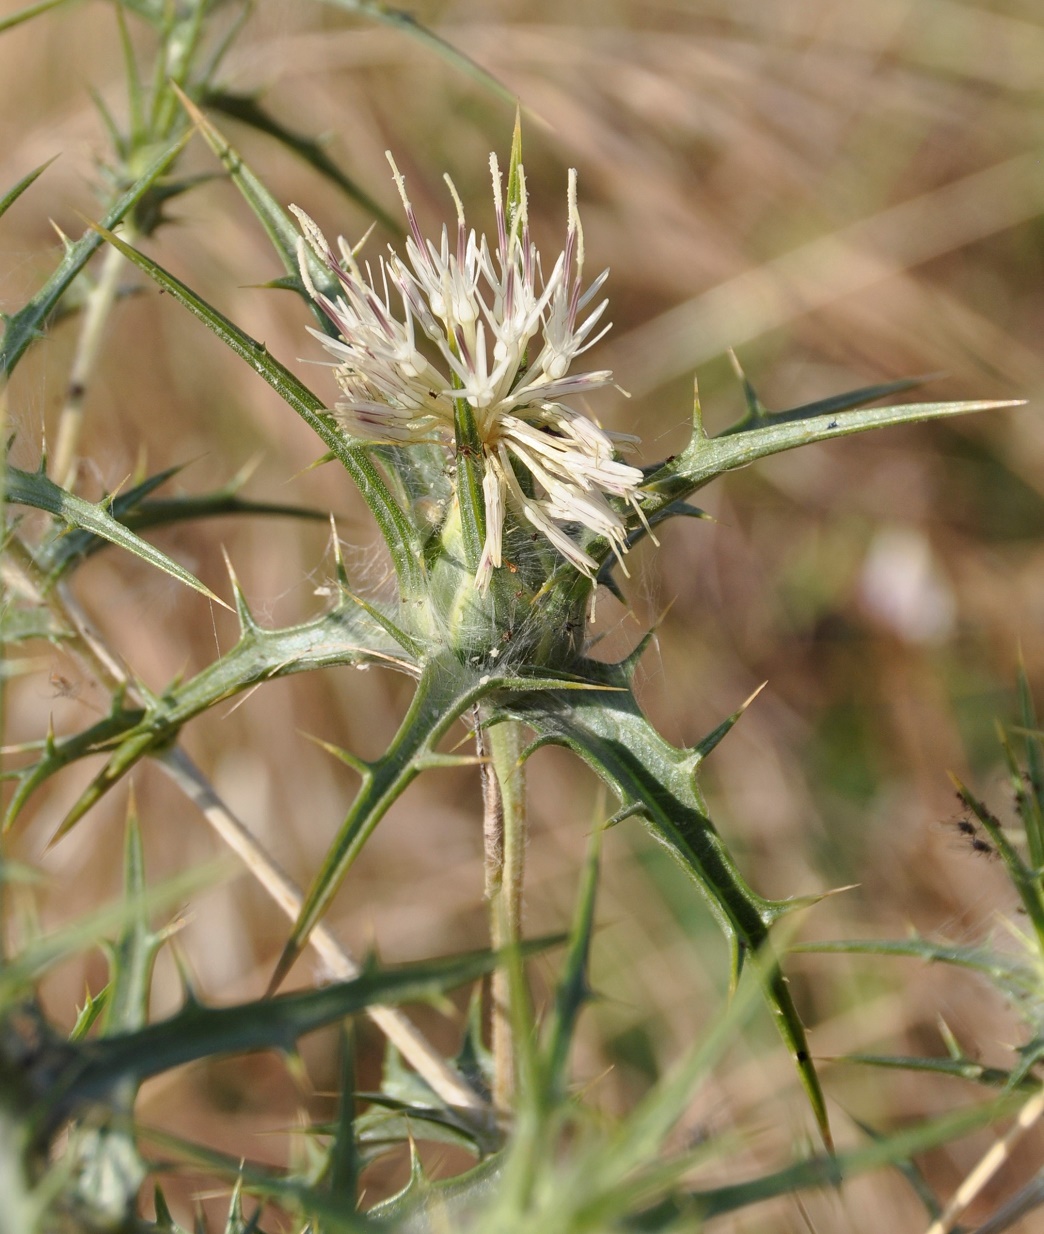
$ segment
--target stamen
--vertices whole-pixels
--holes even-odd
[[[628,535],[639,525],[652,534],[638,497],[643,473],[618,459],[616,448],[634,439],[604,430],[591,417],[561,401],[614,384],[609,370],[570,371],[576,358],[596,345],[609,329],[606,299],[598,299],[607,271],[584,288],[582,278],[585,255],[575,168],[568,171],[566,244],[547,274],[529,231],[527,182],[519,164],[509,201],[497,157],[489,158],[496,226],[496,251],[467,227],[463,202],[450,176],[444,177],[456,210],[455,244],[444,226],[437,244],[423,236],[400,172],[390,152],[387,156],[409,226],[404,249],[361,265],[358,256],[370,232],[353,249],[340,237],[335,254],[313,220],[293,206],[303,234],[296,247],[302,284],[339,330],[339,339],[314,332],[333,359],[334,374],[343,396],[333,409],[345,431],[362,440],[406,446],[423,442],[452,443],[455,400],[465,397],[475,411],[476,428],[486,462],[483,478],[486,533],[475,582],[484,591],[503,558],[503,537],[509,516],[530,525],[576,569],[594,579],[600,562],[571,537],[576,524],[598,539],[623,567]],[[316,287],[312,255],[326,266],[341,290],[335,298]],[[417,324],[429,343],[429,358],[418,349]],[[531,477],[524,491],[514,471]]]

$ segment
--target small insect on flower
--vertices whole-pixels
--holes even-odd
[[[404,258],[391,248],[374,269],[341,239],[336,254],[313,220],[292,205],[304,235],[297,252],[304,287],[340,332],[337,339],[312,331],[333,358],[336,379],[344,397],[332,409],[345,431],[362,442],[402,445],[431,442],[453,445],[455,403],[464,399],[471,408],[481,449],[482,486],[486,533],[475,581],[485,590],[494,568],[502,566],[505,522],[509,515],[526,521],[579,571],[593,577],[599,564],[565,529],[578,524],[606,540],[619,560],[627,547],[627,523],[610,498],[622,500],[643,520],[637,496],[643,473],[615,457],[618,447],[635,444],[636,438],[608,431],[562,400],[613,385],[611,371],[570,371],[575,361],[605,335],[607,299],[595,302],[609,271],[583,287],[584,244],[576,197],[576,172],[569,171],[566,246],[546,276],[536,246],[530,239],[524,169],[518,165],[519,200],[506,204],[501,173],[495,155],[490,157],[496,224],[494,245],[467,228],[461,200],[446,177],[458,214],[455,241],[444,226],[438,246],[423,236],[399,171],[388,155],[409,226]],[[337,281],[339,295],[317,290],[309,271],[305,242]],[[531,494],[518,481],[517,467],[532,477]]]

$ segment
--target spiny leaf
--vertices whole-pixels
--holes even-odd
[[[62,519],[67,523],[116,544],[191,587],[222,607],[229,606],[186,569],[137,536],[112,516],[107,509],[78,497],[57,485],[42,473],[29,473],[8,465],[5,480],[5,499],[9,502],[27,505],[44,510]]]
[[[291,1053],[300,1037],[365,1010],[369,1006],[427,1000],[451,988],[479,979],[501,962],[502,957],[487,949],[382,969],[370,964],[358,978],[313,989],[226,1007],[206,1007],[194,1001],[166,1020],[148,1024],[133,1032],[105,1037],[83,1043],[68,1074],[56,1082],[55,1099],[66,1112],[107,1094],[114,1085],[125,1082],[136,1083],[192,1061],[217,1055],[267,1049]],[[529,952],[539,951],[559,940],[543,939],[525,945]]]
[[[454,67],[475,79],[498,97],[512,105],[516,103],[516,96],[495,77],[455,47],[425,26],[421,25],[410,12],[390,7],[381,0],[324,0],[327,4],[343,10],[361,15],[396,28],[434,51]]]
[[[370,621],[362,609],[338,607],[314,620],[281,630],[265,630],[252,626],[232,649],[192,679],[170,686],[162,695],[148,699],[145,707],[125,707],[116,699],[111,714],[81,732],[58,741],[50,740],[38,762],[15,773],[19,783],[9,805],[5,825],[10,826],[34,789],[59,770],[88,755],[113,752],[110,762],[95,778],[62,824],[61,835],[137,761],[168,746],[185,723],[214,705],[266,680],[321,668],[380,663],[415,676],[418,668],[395,646],[382,644],[383,631]]]
[[[763,683],[742,703],[739,708],[708,734],[694,747],[700,761],[706,758],[717,746],[731,730],[749,707],[762,691],[767,683]]]
[[[278,987],[305,946],[312,928],[322,916],[372,831],[388,809],[423,768],[423,760],[433,752],[446,731],[475,700],[475,680],[450,657],[439,657],[423,667],[410,707],[385,754],[369,764],[369,770],[307,894],[270,983],[270,991]]]
[[[1001,952],[994,948],[965,946],[917,937],[904,940],[872,939],[858,939],[798,944],[791,949],[796,952],[810,952],[818,954],[864,954],[915,958],[927,962],[948,964],[978,972],[1004,990],[1028,997],[1040,996],[1040,976],[1035,966],[1027,960]]]
[[[114,930],[118,930],[142,908],[137,900],[132,898],[105,906],[48,935],[38,938],[0,968],[0,1006],[8,1005],[53,965],[92,946]],[[207,867],[194,869],[164,881],[148,889],[144,897],[148,909],[155,912],[182,902],[225,875],[228,867],[223,863],[213,863]]]
[[[678,750],[662,739],[642,715],[620,667],[587,661],[584,666],[590,681],[615,685],[618,692],[600,697],[580,692],[558,698],[537,696],[505,705],[504,712],[530,725],[540,742],[564,745],[574,750],[615,792],[623,809],[633,807],[657,840],[667,848],[700,891],[730,945],[737,980],[744,956],[759,951],[767,940],[770,924],[800,905],[786,901],[769,901],[756,894],[744,881],[728,849],[709,820],[693,774],[697,761],[692,751]],[[764,981],[777,1028],[790,1051],[826,1144],[831,1142],[825,1102],[808,1047],[805,1032],[783,973],[777,967]]]
[[[38,0],[40,1],[5,17],[0,17],[0,34],[12,28],[62,4],[68,0]]]
[[[1012,1073],[1000,1068],[989,1067],[974,1059],[962,1057],[958,1058],[929,1058],[918,1056],[892,1056],[857,1053],[843,1056],[842,1062],[886,1069],[919,1071],[931,1074],[938,1074],[976,1082],[996,1088],[1011,1087]],[[1021,1086],[1030,1091],[1036,1091],[1039,1087],[1038,1082],[1024,1079]]]
[[[392,497],[379,473],[361,447],[350,445],[320,400],[287,369],[269,354],[265,345],[253,339],[179,280],[143,254],[102,227],[99,233],[202,322],[269,384],[313,430],[342,463],[358,487],[380,528],[391,555],[403,593],[411,598],[423,593],[423,576],[415,529]]]
[[[213,493],[134,503],[117,498],[112,504],[113,516],[127,528],[137,531],[206,518],[232,516],[253,516],[298,518],[308,520],[325,520],[328,516],[326,511],[290,504],[256,501],[239,497],[222,488]],[[107,540],[92,533],[76,531],[63,536],[41,550],[40,565],[49,572],[61,573],[104,547]]]
[[[85,1038],[97,1020],[103,1015],[108,1004],[110,988],[107,984],[97,994],[93,994],[88,990],[84,1005],[78,1012],[75,1022],[69,1036],[71,1041],[77,1041]]]
[[[839,412],[827,419],[820,415],[770,424],[712,438],[694,436],[684,451],[674,460],[652,476],[643,487],[643,510],[650,519],[661,506],[688,496],[722,474],[748,465],[760,459],[801,446],[879,428],[994,409],[1024,405],[1022,400],[984,400],[964,402],[923,403]]]
[[[90,229],[75,243],[69,244],[61,262],[40,291],[20,310],[8,318],[0,350],[0,374],[10,374],[31,342],[40,334],[44,324],[74,280],[100,245],[102,237],[98,231]],[[137,181],[119,197],[103,218],[102,229],[112,229],[137,205],[178,155],[189,137],[185,134],[154,158]]]
[[[302,735],[326,752],[353,770],[363,778],[368,777],[371,773],[371,764],[353,753],[333,743],[328,742],[311,734],[305,733]]]
[[[35,181],[55,160],[59,156],[55,155],[41,164],[25,176],[10,190],[0,200],[0,218],[10,207]],[[63,1],[61,0],[50,0],[50,6]]]
[[[833,1155],[816,1157],[742,1183],[690,1193],[688,1197],[704,1220],[743,1208],[776,1196],[789,1195],[810,1187],[838,1186],[846,1179],[868,1171],[907,1162],[920,1153],[955,1140],[1016,1113],[1026,1099],[1025,1094],[1006,1094],[993,1101],[896,1131],[866,1147]]]
[[[1017,680],[1018,698],[1022,724],[1027,731],[1025,747],[1029,782],[1029,807],[1024,818],[1031,863],[1038,869],[1044,869],[1044,747],[1039,736],[1033,734],[1037,727],[1036,712],[1025,666],[1020,654]]]
[[[322,916],[365,843],[385,812],[413,780],[430,764],[438,743],[456,720],[482,699],[501,692],[616,688],[564,678],[500,676],[490,672],[477,676],[449,654],[433,658],[422,665],[417,689],[398,732],[384,755],[368,763],[362,785],[308,892],[270,983],[270,991],[278,987],[303,949],[314,925]],[[438,756],[434,765],[447,765]]]
[[[211,91],[204,95],[202,103],[275,139],[298,155],[321,174],[339,187],[348,196],[392,233],[401,232],[401,226],[364,190],[357,184],[330,158],[321,142],[292,130],[259,105],[255,98],[221,91]]]
[[[356,1145],[355,1088],[355,1038],[353,1027],[350,1023],[341,1032],[341,1061],[339,1109],[328,1157],[327,1182],[332,1194],[357,1205],[359,1176],[362,1165]]]
[[[57,741],[50,729],[43,744],[42,754],[36,763],[13,773],[5,774],[5,778],[17,778],[18,785],[7,808],[4,823],[5,829],[12,825],[31,793],[48,778],[79,758],[111,749],[139,723],[144,713],[142,708],[126,709],[117,704],[109,715],[80,733]]]
[[[109,948],[111,975],[105,1020],[105,1035],[136,1030],[148,1021],[154,962],[169,932],[152,930],[149,921],[151,910],[149,906],[142,837],[132,793],[128,806],[124,846],[124,893],[127,903],[134,906],[134,912],[129,912],[118,937]]]
[[[1030,868],[1005,833],[999,821],[979,798],[975,797],[959,779],[951,774],[959,798],[973,813],[988,835],[995,850],[1004,862],[1009,878],[1019,894],[1024,909],[1036,933],[1039,948],[1044,952],[1044,889],[1039,868]]]
[[[437,1228],[427,1218],[425,1209],[427,1204],[442,1227],[448,1230],[463,1229],[466,1218],[477,1212],[484,1213],[485,1206],[500,1190],[504,1164],[502,1155],[493,1155],[470,1170],[451,1178],[431,1182],[412,1174],[410,1183],[397,1194],[370,1209],[370,1216],[380,1221],[380,1229],[400,1231],[404,1234],[419,1234]],[[510,1227],[504,1225],[488,1224],[483,1228],[489,1232]],[[517,1211],[511,1214],[513,1220],[518,1221]]]
[[[742,367],[736,352],[730,349],[728,353],[733,369],[741,384],[747,409],[745,417],[736,425],[732,431],[741,431],[748,427],[765,423],[771,415],[760,399]]]
[[[601,850],[602,828],[596,827],[592,833],[563,969],[556,984],[554,1008],[547,1027],[545,1052],[548,1098],[551,1103],[563,1100],[567,1089],[569,1053],[579,1012],[591,996],[588,978],[589,956],[594,926],[594,918]]]
[[[327,1190],[304,1182],[296,1171],[282,1172],[271,1167],[245,1161],[241,1156],[225,1154],[158,1129],[139,1126],[137,1132],[140,1143],[163,1150],[165,1165],[173,1158],[180,1164],[188,1164],[217,1177],[240,1183],[244,1191],[259,1197],[272,1200],[292,1213],[306,1217],[313,1228],[327,1234],[388,1234],[388,1227],[356,1212],[352,1202]]]
[[[301,233],[295,223],[267,187],[198,107],[184,93],[178,92],[180,102],[211,149],[227,170],[231,179],[264,228],[288,275],[287,285],[302,295],[322,329],[336,336],[336,329],[311,297],[306,294],[299,273],[297,251]],[[310,246],[304,245],[304,252],[309,274],[315,287],[335,300],[342,291],[335,278],[312,251]]]
[[[776,424],[831,415],[857,408],[891,395],[914,389],[930,381],[932,377],[918,377],[872,385],[778,412],[770,412],[762,407],[759,419],[761,423]],[[744,430],[745,421],[736,424],[724,431],[721,436],[730,435]]]
[[[474,1124],[462,1119],[450,1108],[390,1097],[385,1091],[376,1092],[362,1091],[355,1096],[369,1105],[366,1111],[355,1120],[360,1144],[372,1149],[402,1145],[412,1140],[451,1144],[479,1156],[485,1156],[494,1146],[476,1128]],[[430,1101],[434,1096],[429,1089],[426,1096]]]

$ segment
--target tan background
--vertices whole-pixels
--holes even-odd
[[[642,666],[641,699],[670,740],[694,742],[766,680],[768,687],[706,769],[713,814],[758,889],[779,896],[860,884],[808,915],[806,937],[927,932],[977,940],[1015,906],[999,868],[960,841],[947,769],[966,775],[1005,813],[992,725],[1010,717],[1017,647],[1038,685],[1044,682],[1043,435],[1035,402],[1044,384],[1041,124],[1044,24],[1036,4],[939,0],[584,3],[420,3],[414,11],[521,99],[535,234],[553,260],[564,233],[566,168],[577,166],[590,273],[611,266],[612,335],[593,355],[633,396],[605,395],[594,409],[609,427],[640,434],[647,463],[684,442],[695,370],[712,431],[739,415],[742,400],[723,351],[732,344],[766,404],[776,409],[889,378],[942,372],[921,398],[1027,397],[1029,407],[798,451],[729,478],[701,496],[715,522],[680,522],[633,556],[628,612],[607,598],[597,614],[605,655],[626,650],[653,621],[660,631]],[[394,214],[397,206],[383,151],[392,148],[429,229],[451,215],[441,173],[450,172],[477,227],[491,222],[486,155],[509,146],[512,107],[399,31],[348,21],[330,7],[263,2],[223,74],[231,89],[256,92],[292,128],[329,135],[329,153]],[[301,474],[320,452],[307,429],[183,310],[150,288],[119,305],[88,401],[80,491],[93,497],[122,483],[143,454],[151,471],[186,461],[174,491],[203,492],[258,459],[247,494],[335,509],[353,580],[379,592],[384,573],[363,508],[333,466]],[[595,979],[605,998],[590,1012],[577,1071],[603,1106],[623,1109],[721,1007],[724,951],[702,908],[632,822],[609,837]],[[403,710],[406,682],[347,670],[276,683],[193,723],[184,742],[237,811],[301,882],[309,879],[350,800],[353,778],[303,734],[376,754]],[[0,309],[15,310],[57,260],[49,219],[77,235],[108,152],[87,86],[125,115],[113,9],[90,2],[39,20],[0,39],[0,189],[57,152],[62,157],[0,223]],[[402,959],[482,944],[478,787],[469,773],[445,772],[414,788],[382,824],[339,896],[331,920],[346,943]],[[795,960],[794,987],[820,1056],[855,1050],[941,1054],[940,1015],[969,1053],[1005,1065],[1018,1034],[995,994],[968,979],[895,961]],[[324,391],[302,305],[257,285],[281,273],[259,227],[232,187],[217,180],[179,201],[149,251]],[[228,615],[146,568],[109,552],[83,568],[77,591],[119,651],[153,688],[204,666],[235,637]],[[332,570],[323,525],[223,520],[162,533],[156,541],[225,596],[224,547],[259,618],[282,625],[315,611]],[[283,1140],[250,1133],[290,1122],[298,1098],[275,1060],[196,1070],[147,1092],[141,1112],[238,1151],[281,1159]],[[55,924],[118,892],[123,787],[45,857],[41,849],[89,770],[78,766],[35,797],[12,846],[53,876],[43,919]],[[687,1134],[752,1128],[744,1170],[777,1162],[809,1133],[807,1116],[766,1024],[758,1024],[693,1110]],[[586,833],[601,809],[586,772],[558,752],[535,758],[527,925],[539,933],[567,922]],[[206,998],[257,996],[287,925],[244,877],[193,904],[180,942]],[[11,689],[7,742],[86,725],[107,701],[69,657],[41,648],[38,670]],[[880,1126],[971,1100],[973,1090],[836,1067],[825,1071],[842,1140],[856,1139],[848,1113]],[[55,430],[74,330],[65,322],[23,362],[11,390],[15,463],[32,467]],[[198,816],[154,770],[134,775],[152,876],[205,860],[219,848]],[[369,225],[364,213],[264,138],[217,120],[278,195],[354,241]],[[881,1179],[808,1204],[817,1230],[918,1229],[920,1211],[903,1183]],[[931,1181],[945,1195],[983,1149],[981,1138],[930,1158]],[[67,1023],[85,972],[66,968],[46,988],[52,1013]],[[806,1229],[793,1205],[741,1219],[736,1229]],[[332,1081],[330,1049],[319,1041],[306,1050],[317,1089]],[[156,1013],[179,998],[171,964],[161,964]],[[198,140],[184,166],[214,170]],[[457,1029],[430,1014],[433,1030],[451,1044]],[[131,21],[143,54],[150,36]]]

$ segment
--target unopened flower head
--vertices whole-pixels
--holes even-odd
[[[521,189],[516,207],[507,206],[496,156],[490,156],[496,221],[495,249],[467,228],[460,198],[446,177],[458,212],[455,240],[445,226],[438,246],[423,237],[398,169],[391,163],[409,225],[404,259],[391,249],[374,270],[340,239],[336,255],[315,223],[302,210],[292,206],[310,248],[335,277],[341,290],[335,298],[318,290],[310,276],[303,241],[299,242],[299,264],[305,287],[341,333],[337,339],[312,331],[334,358],[335,375],[344,397],[333,408],[345,431],[364,442],[402,444],[453,441],[455,401],[465,399],[472,409],[482,453],[486,537],[477,572],[477,584],[485,589],[494,568],[501,565],[504,524],[509,511],[529,521],[573,566],[592,576],[598,563],[569,536],[567,527],[578,524],[606,539],[618,557],[626,548],[626,523],[606,497],[620,498],[640,513],[636,495],[643,473],[615,458],[616,446],[636,439],[609,432],[561,400],[613,384],[610,371],[570,372],[573,363],[611,328],[602,321],[608,301],[597,299],[608,270],[583,289],[584,245],[576,199],[576,173],[569,173],[566,247],[546,276],[529,233],[524,171],[518,168]],[[532,476],[532,496],[520,485],[513,461]],[[419,345],[430,339],[427,356]]]

